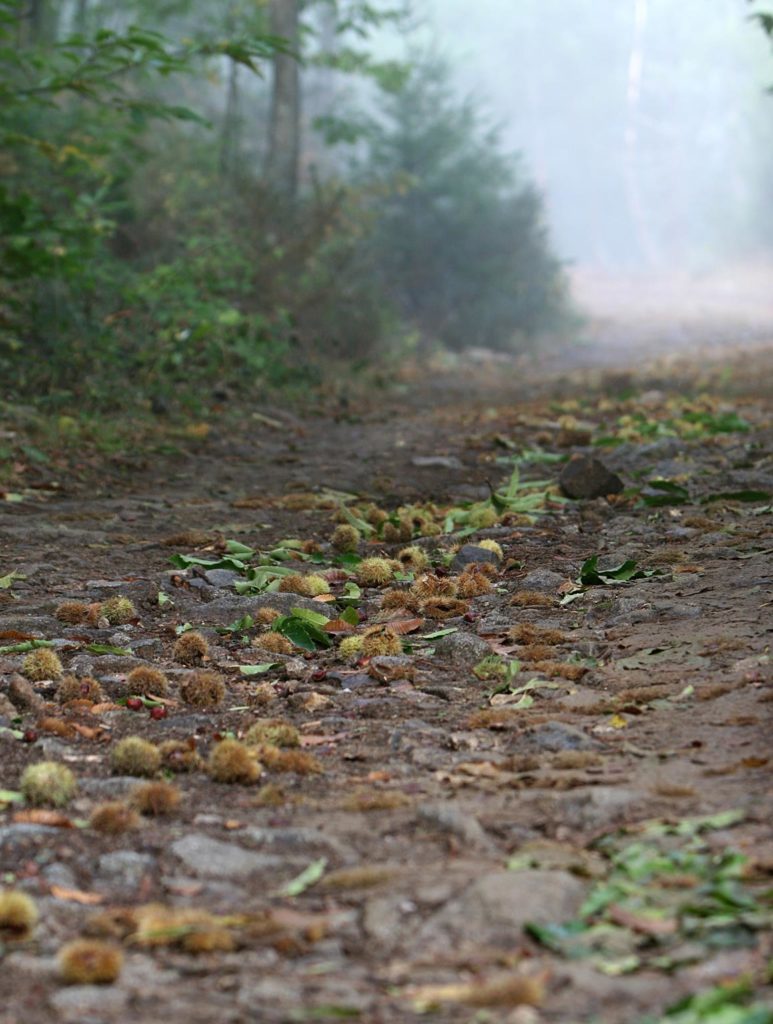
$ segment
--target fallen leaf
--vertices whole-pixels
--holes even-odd
[[[74,827],[70,818],[65,814],[61,812],[53,810],[40,808],[35,808],[17,811],[12,816],[12,820],[16,823],[26,823],[42,825],[51,827],[70,828]]]
[[[88,892],[56,885],[52,885],[49,891],[54,898],[70,902],[74,902],[84,905],[97,905],[103,902],[105,897],[102,894],[94,892]]]

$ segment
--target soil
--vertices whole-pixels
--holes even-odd
[[[441,1022],[627,1022],[658,1018],[676,1000],[742,979],[769,1009],[770,916],[763,903],[773,865],[770,747],[773,611],[772,424],[773,314],[761,288],[723,306],[714,281],[661,293],[662,306],[636,306],[637,286],[578,275],[579,292],[593,307],[582,347],[526,360],[479,353],[406,373],[400,387],[347,401],[344,387],[324,415],[259,404],[239,421],[213,416],[209,433],[169,457],[133,451],[66,478],[34,465],[0,508],[0,574],[17,573],[0,592],[0,645],[52,640],[68,673],[98,678],[106,698],[95,706],[56,701],[57,680],[24,681],[24,652],[0,652],[0,883],[34,897],[41,919],[28,936],[4,931],[0,901],[0,1022],[280,1022],[345,1019],[387,1024],[430,1018]],[[555,488],[538,515],[509,514],[471,535],[416,537],[446,581],[460,574],[443,556],[457,544],[497,541],[503,558],[475,549],[469,557],[496,560],[492,592],[470,599],[465,614],[433,620],[422,607],[391,613],[407,652],[400,657],[343,659],[335,648],[270,655],[252,644],[262,627],[233,622],[266,606],[315,608],[337,619],[343,606],[286,595],[238,595],[230,572],[169,564],[173,553],[217,559],[230,539],[267,553],[286,537],[317,542],[324,561],[296,564],[301,573],[329,569],[340,494],[351,508],[433,504],[444,511],[487,500],[511,473],[519,454],[522,479],[557,481],[563,464],[543,456],[597,456],[628,488],[622,494],[561,502]],[[188,773],[163,773],[182,793],[179,808],[115,835],[98,831],[89,820],[99,802],[128,800],[139,779],[111,771],[111,752],[126,735],[191,744],[204,760],[223,737],[240,737],[261,718],[281,719],[297,728],[304,759],[263,753],[263,776],[250,784],[213,782],[201,764]],[[123,968],[113,984],[64,984],[56,955],[65,942],[93,934],[123,949]],[[225,679],[225,699],[213,710],[186,704],[180,688],[192,671],[172,651],[181,625],[189,623],[210,641],[206,667]],[[78,794],[59,810],[14,800],[24,767],[45,760],[67,764],[78,778]],[[126,706],[128,672],[141,664],[164,670],[171,684],[164,718]],[[130,622],[111,626],[98,611],[84,624],[67,625],[53,614],[64,600],[96,604],[120,594],[135,602]],[[667,842],[668,867],[632,876],[592,913],[586,901],[619,882],[623,852]],[[648,575],[580,586],[581,567],[595,555],[604,571],[631,560]],[[574,957],[555,928],[573,921],[611,926]],[[380,621],[384,587],[363,587],[359,633]],[[142,908],[160,904],[167,929],[142,939]],[[674,494],[647,485],[662,478],[690,493],[672,505],[641,501]],[[358,554],[394,556],[405,544],[361,542]],[[173,913],[182,907],[211,915],[198,929]],[[741,877],[716,876],[734,853]],[[330,577],[338,597],[353,566]],[[252,678],[239,665],[275,664]],[[725,918],[711,901],[723,885]]]

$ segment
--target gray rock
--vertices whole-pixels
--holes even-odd
[[[598,743],[578,728],[561,722],[551,721],[534,727],[518,738],[518,746],[520,750],[526,747],[537,751],[556,752],[570,750],[594,750],[600,748]]]
[[[451,569],[454,571],[462,570],[466,565],[485,563],[499,564],[500,559],[496,553],[487,549],[474,544],[464,544],[456,554],[451,564]]]
[[[436,802],[421,804],[417,810],[418,819],[423,825],[455,836],[463,841],[465,846],[493,852],[497,847],[481,826],[476,818],[457,803],[450,801],[448,802]]]
[[[647,796],[642,792],[625,786],[594,786],[587,789],[577,789],[558,798],[559,808],[557,813],[564,824],[571,828],[586,829],[594,829],[611,826],[628,819],[638,818],[646,813]]]
[[[7,695],[15,706],[23,711],[37,711],[42,707],[43,701],[36,691],[31,682],[19,674],[14,674],[9,681],[6,690]]]
[[[564,466],[559,476],[559,483],[563,492],[567,497],[575,499],[592,499],[621,492],[624,487],[622,480],[615,474],[609,471],[599,459],[583,455],[575,455]]]
[[[527,574],[525,578],[520,581],[519,589],[536,591],[542,593],[555,593],[559,587],[566,581],[566,577],[554,571],[543,569],[537,569]]]
[[[61,836],[61,830],[52,827],[28,823],[13,823],[0,827],[0,853],[4,862],[11,863],[11,859],[25,855],[34,856],[39,845],[44,844],[51,840],[56,836]]]
[[[56,1012],[58,1019],[66,1024],[102,1024],[102,1022],[125,1020],[128,1008],[129,992],[120,987],[99,985],[76,985],[58,989],[49,998],[49,1006]]]
[[[465,468],[463,463],[455,456],[417,456],[411,459],[412,465],[418,468],[438,468],[460,470]]]
[[[316,829],[303,827],[289,828],[273,828],[251,827],[240,834],[253,842],[274,851],[304,853],[310,850],[323,850],[350,862],[353,858],[352,851],[332,835],[328,835]]]
[[[240,574],[235,571],[221,568],[208,570],[204,574],[204,578],[209,585],[219,589],[223,589],[231,587],[236,579],[240,578]]]
[[[467,887],[461,895],[451,900],[429,918],[415,934],[414,947],[425,952],[486,946],[510,949],[521,943],[524,925],[531,922],[541,924],[567,922],[577,915],[587,889],[579,879],[565,872],[536,870],[516,872],[494,870],[488,872]]]
[[[449,661],[454,661],[466,666],[471,666],[476,664],[491,653],[491,648],[485,640],[471,633],[453,633],[439,639],[435,645],[435,651],[437,656]]]
[[[128,850],[123,850],[102,855],[99,859],[97,865],[97,871],[100,876],[111,883],[117,888],[124,889],[135,889],[140,883],[143,877],[154,868],[155,860],[151,855]]]
[[[281,868],[286,862],[286,857],[269,855],[245,849],[240,846],[213,839],[203,834],[194,833],[186,836],[173,843],[170,848],[171,852],[183,861],[188,869],[200,875],[218,877],[238,878],[247,876],[255,872]]]
[[[54,862],[42,868],[41,875],[49,885],[56,885],[64,888],[77,889],[77,880],[75,874],[67,865],[60,862]]]

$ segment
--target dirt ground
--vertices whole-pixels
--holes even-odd
[[[590,316],[572,350],[513,360],[482,353],[408,372],[399,387],[348,400],[343,386],[326,415],[284,409],[260,395],[237,427],[223,417],[173,457],[130,451],[70,479],[33,464],[0,504],[0,887],[0,1024],[59,1021],[218,1024],[349,1019],[381,1024],[419,1020],[558,1024],[773,1020],[770,964],[773,791],[770,784],[773,605],[773,308],[764,267],[744,274],[677,279],[653,293],[641,284],[578,271],[575,291]],[[415,545],[432,561],[426,568],[405,556],[397,580],[365,581],[356,559],[339,557],[329,538],[343,516],[379,518],[368,506],[403,515],[401,538],[365,531],[355,554],[390,558]],[[140,779],[112,759],[121,738],[180,743],[150,774],[174,784],[182,799],[164,815],[130,810]],[[228,562],[228,540],[247,546],[249,565],[281,547],[268,567],[324,575],[331,594],[237,592],[250,573]],[[266,650],[260,609],[316,611],[329,645]],[[589,499],[563,500],[556,483],[570,456],[599,457],[626,490]],[[284,741],[246,738],[247,775],[215,782],[212,752],[268,718],[292,726]],[[44,760],[70,767],[78,791],[56,808],[21,785],[23,769]],[[84,936],[106,944],[123,966],[113,983],[86,984],[101,947],[81,955],[68,985],[61,947]],[[67,702],[56,672],[36,672],[27,660],[36,640],[47,640],[82,688]],[[142,665],[163,671],[169,688],[137,702],[127,675]],[[192,704],[190,679],[204,668],[226,684],[211,708]],[[33,897],[40,921],[14,924],[3,901],[11,891]],[[175,647],[184,624],[209,642],[201,667]],[[451,513],[464,528],[470,505],[497,512],[474,531],[439,533]],[[135,610],[113,624],[104,603],[120,594]],[[347,636],[365,636],[366,650],[346,657],[337,644]],[[83,621],[63,622],[62,602],[84,603]],[[387,655],[366,646],[387,632]],[[101,686],[95,704],[86,700],[90,677]],[[687,1016],[663,1016],[683,998]],[[624,581],[614,570],[635,562]]]

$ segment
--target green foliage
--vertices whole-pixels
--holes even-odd
[[[502,348],[512,347],[518,340],[556,327],[564,313],[564,282],[559,264],[550,252],[544,227],[541,200],[534,188],[524,183],[516,164],[501,151],[496,131],[488,127],[475,103],[455,97],[446,65],[435,59],[417,64],[404,88],[386,102],[386,119],[372,130],[369,171],[387,180],[391,191],[379,201],[380,213],[372,248],[373,258],[386,289],[401,312],[425,332],[456,349],[474,345]]]

